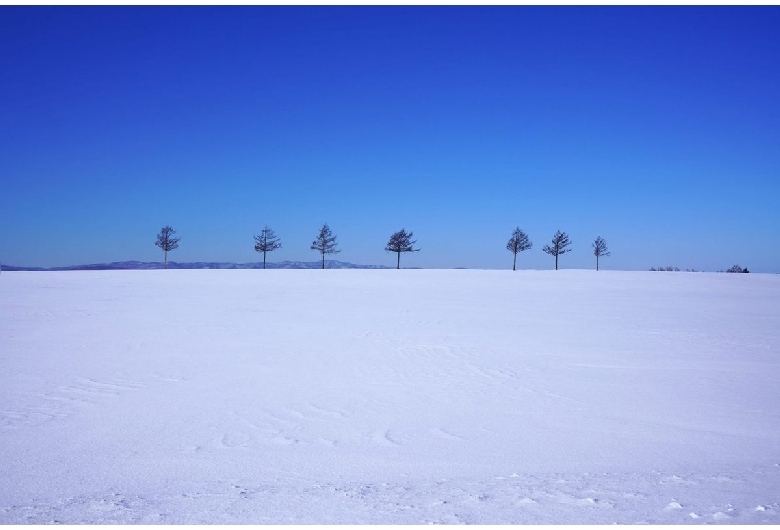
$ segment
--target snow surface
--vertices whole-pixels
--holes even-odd
[[[174,270],[168,271],[2,272],[0,288],[0,523],[780,523],[780,275],[593,271],[349,270]]]

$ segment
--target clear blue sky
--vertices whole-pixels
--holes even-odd
[[[394,265],[394,256],[382,250],[391,233],[403,227],[414,232],[422,251],[401,259],[408,266],[498,268],[512,267],[506,243],[516,225],[527,231],[535,247],[518,257],[519,268],[552,268],[554,259],[540,250],[559,228],[571,235],[573,251],[560,259],[561,268],[593,268],[591,243],[598,234],[607,240],[613,255],[601,261],[602,268],[643,270],[663,264],[717,271],[737,263],[757,272],[780,272],[780,7],[528,7],[0,7],[0,262],[13,265],[52,266],[125,260],[162,260],[154,239],[162,225],[173,225],[182,243],[169,257],[176,261],[258,261],[251,237],[267,224],[282,238],[283,248],[269,255],[269,261],[318,259],[308,247],[325,221],[339,237],[342,252],[334,258],[357,263]]]

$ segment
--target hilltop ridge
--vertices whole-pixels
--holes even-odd
[[[130,260],[105,263],[87,264],[59,267],[32,267],[1,265],[2,270],[11,271],[58,271],[81,270],[148,270],[163,269],[165,265],[161,262],[146,262]],[[263,269],[263,262],[238,263],[230,262],[180,262],[168,261],[167,269]],[[302,261],[281,261],[283,262],[266,263],[266,269],[319,269],[322,265],[321,261],[306,262]],[[363,265],[334,260],[325,260],[326,268],[331,269],[387,269],[392,267],[380,265]]]

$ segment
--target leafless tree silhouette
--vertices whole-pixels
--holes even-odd
[[[532,244],[527,235],[518,226],[513,232],[511,237],[506,246],[507,250],[513,253],[514,258],[513,263],[513,270],[516,270],[516,258],[518,253],[532,248]]]
[[[177,248],[180,240],[178,237],[173,237],[175,230],[169,226],[165,226],[157,236],[157,239],[155,245],[161,248],[164,252],[164,268],[167,269],[167,253]]]
[[[596,270],[599,271],[599,258],[603,256],[610,256],[611,254],[608,249],[606,240],[605,240],[598,235],[592,245],[594,254],[596,258]]]
[[[322,269],[325,269],[325,255],[328,254],[338,253],[342,251],[337,249],[337,237],[333,235],[328,225],[324,224],[317,237],[312,243],[310,249],[316,250],[322,254]]]
[[[266,269],[266,253],[273,251],[282,247],[280,240],[271,228],[265,226],[259,235],[254,236],[255,244],[254,249],[258,252],[263,252],[263,268]]]
[[[417,240],[412,240],[413,232],[408,233],[403,229],[393,234],[392,234],[385,248],[386,251],[397,253],[397,269],[400,269],[400,256],[402,252],[413,252],[420,251],[420,249],[414,249],[413,247]]]
[[[552,240],[552,245],[546,245],[543,247],[543,251],[555,257],[555,270],[558,270],[558,257],[572,250],[567,248],[571,243],[568,236],[565,232],[557,231]]]

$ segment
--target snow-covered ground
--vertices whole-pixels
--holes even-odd
[[[725,523],[780,523],[780,275],[744,274],[584,271],[360,270],[174,270],[169,271],[3,272],[0,276],[0,523]]]

